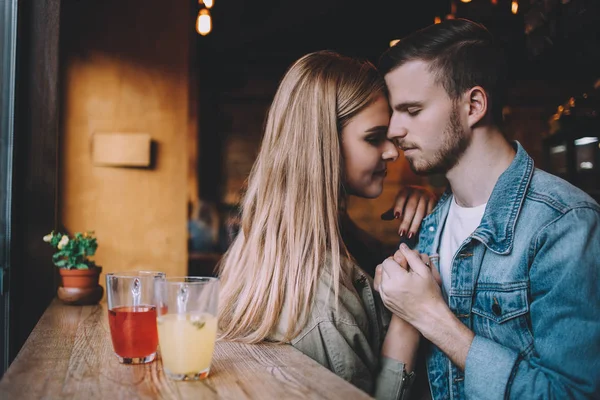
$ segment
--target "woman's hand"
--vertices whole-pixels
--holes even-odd
[[[382,355],[405,363],[405,367],[407,371],[413,371],[415,367],[416,356],[421,337],[420,332],[409,323],[392,313],[390,324],[383,343],[382,350]],[[375,289],[379,291],[380,289],[382,274],[382,265],[379,265],[376,270],[374,285]],[[399,256],[395,255],[389,258],[399,263],[403,268],[408,269],[408,263],[406,259],[403,255]]]
[[[384,220],[400,219],[400,223],[398,233],[401,238],[405,236],[409,239],[416,235],[425,216],[431,212],[437,203],[437,196],[425,187],[417,186],[405,186],[401,188],[396,196],[394,206],[380,216]]]

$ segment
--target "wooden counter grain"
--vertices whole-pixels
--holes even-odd
[[[345,399],[370,399],[367,395],[292,347],[272,344],[250,345],[228,342],[217,342],[210,375],[206,380],[197,382],[177,382],[167,379],[163,372],[160,358],[152,363],[141,365],[123,365],[119,363],[112,350],[105,303],[95,306],[66,306],[55,299],[40,320],[18,355],[0,382],[0,399],[171,399]]]

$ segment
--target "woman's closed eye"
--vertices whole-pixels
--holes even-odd
[[[385,135],[370,135],[365,138],[365,140],[366,142],[376,145],[380,143],[387,138],[386,137]]]
[[[387,133],[388,129],[389,128],[380,126],[381,127],[378,127],[372,128],[367,131],[368,133],[364,138],[365,141],[370,144],[377,145],[381,143],[385,140],[387,139]]]

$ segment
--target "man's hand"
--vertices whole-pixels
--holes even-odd
[[[413,325],[417,326],[416,322],[429,315],[431,310],[441,307],[447,307],[441,294],[439,275],[435,267],[431,268],[429,258],[409,249],[404,243],[395,255],[385,260],[377,269],[381,271],[379,281],[376,285],[384,303],[392,312]]]
[[[399,219],[400,221],[398,232],[401,237],[406,236],[410,239],[417,233],[424,217],[431,212],[437,203],[437,199],[436,195],[425,187],[415,186],[405,186],[401,188],[396,196],[394,206],[380,216],[385,220]]]
[[[384,261],[376,270],[376,287],[380,292],[384,305],[396,315],[411,324],[427,339],[438,347],[460,368],[464,370],[467,355],[475,334],[456,318],[443,299],[440,286],[441,281],[435,267],[429,268],[430,262],[417,252],[409,249],[405,244],[401,244],[399,252]],[[404,262],[400,257],[404,257]]]
[[[425,254],[419,254],[420,259],[430,268],[433,276],[438,285],[441,286],[441,278],[437,269],[430,261],[429,257]],[[408,262],[406,258],[400,249],[391,257],[387,258],[394,261],[402,268],[407,271],[409,270],[409,266]],[[374,290],[379,291],[379,286],[380,286],[383,267],[380,263],[375,270],[374,285]]]

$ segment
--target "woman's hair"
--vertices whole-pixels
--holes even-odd
[[[338,214],[345,199],[343,187],[343,160],[341,150],[341,131],[353,117],[385,92],[385,83],[371,63],[342,56],[334,52],[322,51],[306,55],[294,63],[283,77],[267,116],[265,132],[259,154],[250,174],[247,189],[242,203],[241,230],[218,266],[221,280],[219,323],[222,338],[252,343],[260,342],[273,333],[279,322],[284,302],[289,313],[285,319],[289,322],[282,342],[287,342],[296,337],[305,325],[313,301],[316,285],[324,265],[330,265],[333,289],[337,300],[340,282],[347,282],[348,274],[342,265],[344,257],[350,257],[340,237]]]

